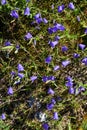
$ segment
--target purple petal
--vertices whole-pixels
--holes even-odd
[[[29,7],[26,7],[24,11],[24,15],[30,16],[28,15],[30,15],[30,11]]]
[[[25,37],[25,40],[29,40],[33,37],[32,36],[29,32],[25,35],[24,39]]]
[[[62,6],[58,6],[58,12],[61,13],[64,9],[65,8],[64,5],[60,5]]]
[[[30,78],[33,83],[37,78],[37,76],[31,76]]]
[[[7,94],[12,95],[13,93],[13,91],[12,87],[9,87],[7,93]]]
[[[66,60],[62,62],[63,67],[65,67],[70,64],[70,61]]]
[[[74,4],[72,3],[74,2],[70,2],[68,6],[71,10],[74,10],[75,8]]]
[[[53,118],[54,120],[58,120],[59,119],[58,114],[57,112],[54,112]]]
[[[54,95],[55,92],[50,88],[49,88],[47,93],[53,95]]]
[[[17,18],[19,17],[18,12],[17,14],[16,10],[12,10],[10,14],[12,17]]]
[[[43,123],[45,124],[42,124],[42,126],[44,130],[48,130],[49,129],[49,125],[47,123]]]
[[[5,114],[3,113],[2,112],[1,119],[3,120],[7,119],[6,118]]]
[[[54,104],[52,103],[48,104],[47,105],[47,110],[52,110],[54,106]]]
[[[49,63],[48,64],[52,61],[52,57],[50,56],[49,56],[45,59],[45,63]]]
[[[60,66],[56,65],[55,67],[54,65],[54,71],[56,71],[60,69]]]
[[[6,0],[1,0],[1,4],[4,5],[7,3]]]
[[[22,64],[18,64],[18,67],[17,65],[18,72],[23,71],[24,71],[24,66],[23,68]]]

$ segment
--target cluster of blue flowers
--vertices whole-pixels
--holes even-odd
[[[72,77],[68,76],[66,79],[65,85],[68,89],[69,90],[69,94],[76,94],[76,95],[80,93],[85,91],[85,88],[83,86],[79,86],[79,87],[77,90],[74,86],[74,79],[73,81]],[[21,81],[25,76],[24,74],[25,70],[22,64],[19,63],[17,67],[18,72],[12,71],[11,74],[11,79],[15,78],[15,76],[18,80],[15,81],[14,84],[17,84],[21,82]],[[56,33],[58,31],[65,31],[66,29],[62,24],[58,23],[54,23],[53,27],[49,27],[48,29],[48,33],[51,34]],[[39,13],[37,13],[34,17],[35,22],[38,24],[40,24],[42,21],[45,25],[46,23],[47,25],[48,21],[46,18],[42,18],[41,14]],[[47,44],[49,44],[51,48],[55,48],[58,45],[60,38],[59,36],[56,36],[53,41],[49,41],[49,43]],[[42,82],[56,81],[56,77],[52,75],[48,76],[42,76]],[[48,103],[46,107],[48,111],[51,111],[54,107],[56,103],[55,99],[53,97],[50,102],[51,103]],[[64,69],[65,68],[70,64],[71,64],[72,61],[68,59],[61,61],[61,65]],[[44,60],[44,64],[45,62],[48,66],[52,61],[53,57],[49,54]],[[10,13],[10,16],[17,19],[19,18],[19,15],[17,11],[16,10],[12,10]],[[27,32],[24,37],[25,40],[27,41],[32,39],[33,37],[33,35],[29,32]],[[28,7],[27,6],[24,10],[24,15],[27,16],[25,15],[29,16],[30,14],[30,8]],[[7,91],[8,96],[9,95],[13,95],[14,91],[13,92],[13,88],[14,87],[10,86]],[[60,13],[65,10],[65,5],[60,5],[62,6],[58,6],[58,13]],[[46,122],[42,124],[42,126],[44,130],[48,130],[50,127],[47,122]],[[86,47],[86,45],[82,44],[78,44],[78,48],[82,51],[84,51]],[[33,75],[30,77],[30,81],[33,83],[36,79],[37,81],[38,77],[37,75]],[[54,90],[50,87],[47,92],[47,94],[49,94],[53,96],[55,94]],[[58,120],[59,119],[58,112],[55,111],[53,114],[53,118],[54,120]],[[76,9],[75,8],[74,4],[71,1],[68,5],[68,8],[72,10]],[[62,46],[61,49],[62,52],[65,53],[70,49],[66,46]],[[81,64],[82,63],[87,66],[87,57],[85,57],[81,60]],[[61,69],[62,68],[58,65],[55,65],[53,69],[53,71],[57,71]],[[79,58],[81,54],[75,53],[73,54],[73,58]],[[0,119],[5,120],[6,118],[5,114],[3,112]],[[11,45],[10,41],[6,41],[5,44],[5,46],[11,46]],[[5,0],[1,0],[1,4],[3,5],[7,4],[7,1]],[[17,52],[20,48],[19,45],[16,46]],[[77,19],[80,23],[80,18],[81,17],[77,16]],[[87,29],[86,27],[84,33],[87,34]],[[52,9],[54,9],[54,5],[52,5]],[[29,0],[25,1],[28,2],[29,2]],[[36,46],[36,41],[34,41],[35,43]],[[44,121],[43,119],[42,123]]]

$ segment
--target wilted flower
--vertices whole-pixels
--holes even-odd
[[[55,67],[54,65],[54,71],[56,71],[60,69],[60,66],[56,65]]]
[[[24,15],[30,16],[28,15],[30,15],[30,11],[29,7],[26,7],[24,11]]]
[[[31,107],[33,106],[35,102],[35,98],[33,97],[29,97],[28,101],[26,102],[28,102],[28,106]]]
[[[45,18],[43,18],[43,21],[46,25],[48,22],[49,21]]]
[[[61,13],[64,9],[65,8],[64,5],[60,5],[62,6],[58,6],[58,12]]]
[[[69,92],[70,94],[74,94],[75,93],[75,89],[73,87],[69,87]]]
[[[68,6],[71,10],[74,10],[75,8],[74,4],[72,3],[74,2],[70,2]]]
[[[68,49],[68,47],[66,46],[62,46],[62,52],[66,52]]]
[[[8,89],[7,94],[12,95],[13,93],[13,88],[10,86]]]
[[[54,120],[58,120],[59,119],[58,114],[57,112],[54,112],[53,118]]]
[[[84,33],[87,34],[87,29],[86,27]]]
[[[18,73],[18,75],[20,79],[24,78],[24,74],[22,73]]]
[[[24,39],[25,37],[25,40],[29,40],[33,37],[32,36],[29,32],[25,35]]]
[[[37,76],[31,76],[30,78],[33,83],[37,78]]]
[[[18,72],[23,71],[24,71],[24,66],[23,68],[22,64],[18,64],[18,67],[17,65]]]
[[[4,5],[7,3],[6,0],[1,0],[1,4]]]
[[[58,41],[50,41],[49,43],[52,48],[54,48],[58,43]]]
[[[3,120],[7,119],[6,118],[5,114],[3,113],[2,112],[1,119]]]
[[[6,41],[5,44],[5,46],[10,46],[12,44],[8,41]]]
[[[55,91],[54,93],[53,89],[49,88],[47,93],[53,95],[54,95]]]
[[[48,104],[47,103],[47,108],[48,110],[52,110],[54,106],[54,104],[52,103]]]
[[[84,50],[86,46],[87,45],[81,44],[78,45],[81,50]]]
[[[82,58],[82,64],[83,62],[86,66],[87,64],[87,58],[86,56],[83,60]]]
[[[12,17],[17,18],[19,17],[18,12],[17,14],[16,10],[12,10],[10,14]]]
[[[77,21],[80,22],[80,18],[81,17],[77,16]]]
[[[49,64],[52,60],[52,58],[53,57],[49,56],[45,59],[45,63]]]
[[[70,61],[66,60],[62,62],[63,67],[65,67],[70,64]]]
[[[46,114],[41,112],[37,112],[35,115],[36,118],[41,122],[47,121],[46,120]]]
[[[48,124],[47,123],[43,123],[45,124],[42,124],[42,126],[44,130],[48,130],[50,128]]]

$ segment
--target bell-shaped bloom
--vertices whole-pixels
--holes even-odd
[[[17,65],[18,72],[23,71],[24,71],[24,66],[23,68],[22,64],[18,64],[18,67]]]
[[[62,24],[56,23],[55,26],[56,29],[62,31],[66,30],[65,29],[65,28]]]
[[[33,83],[37,78],[37,76],[31,76],[30,79]]]
[[[49,43],[52,48],[54,48],[58,43],[58,41],[50,41]]]
[[[65,6],[63,5],[59,6],[58,7],[58,12],[60,13],[64,10]]]
[[[48,76],[48,80],[54,81],[55,79],[55,77],[53,76]]]
[[[56,101],[53,97],[51,100],[51,103],[56,104]]]
[[[6,41],[5,44],[5,46],[11,46],[11,43],[8,41]]]
[[[8,95],[12,95],[13,93],[13,88],[10,86],[8,89],[7,93]]]
[[[70,2],[68,6],[71,10],[74,10],[75,8],[74,4],[72,3],[74,2]]]
[[[77,16],[77,21],[80,22],[80,18],[81,17]]]
[[[54,120],[58,120],[59,119],[58,114],[57,112],[54,112],[53,117]]]
[[[35,20],[41,17],[41,15],[42,14],[38,13],[34,16]]]
[[[81,50],[84,50],[86,46],[87,45],[81,44],[78,45]]]
[[[29,7],[26,7],[24,11],[24,15],[30,16],[28,15],[30,15],[30,11]]]
[[[60,69],[60,66],[56,65],[55,67],[54,65],[54,71],[56,71]]]
[[[68,87],[73,87],[73,82],[72,81],[68,81],[68,83],[67,81],[65,85]]]
[[[42,79],[43,82],[47,82],[48,78],[48,76],[43,76]]]
[[[49,88],[47,93],[53,95],[54,95],[55,91],[54,93],[53,89]]]
[[[87,34],[87,29],[86,27],[84,33]]]
[[[69,76],[67,77],[66,78],[67,81],[72,82],[73,81],[72,77]]]
[[[45,60],[45,63],[49,64],[52,60],[52,56],[49,55]]]
[[[73,56],[75,58],[79,58],[80,56],[80,54],[74,53]]]
[[[66,46],[62,46],[62,52],[66,52],[68,49],[68,47]]]
[[[17,14],[16,10],[12,10],[10,14],[12,17],[17,18],[19,17],[18,12]]]
[[[45,18],[43,18],[43,21],[46,25],[48,22],[49,21]]]
[[[22,73],[18,73],[18,75],[20,79],[24,78],[24,74]]]
[[[87,64],[87,57],[86,57],[82,59],[82,64],[83,62],[86,66]]]
[[[70,64],[70,61],[68,60],[66,60],[62,62],[63,67],[65,67]]]
[[[39,24],[44,21],[43,20],[41,17],[36,19],[37,24]]]
[[[60,40],[60,36],[55,36],[55,41],[59,41]]]
[[[75,89],[73,87],[69,87],[69,93],[71,94],[75,94]]]
[[[29,32],[25,35],[24,39],[25,37],[25,40],[29,40],[33,37],[32,36]]]
[[[49,130],[50,127],[49,126],[47,123],[43,123],[45,124],[42,124],[43,129],[45,130]]]
[[[5,114],[3,113],[2,112],[1,119],[3,120],[7,119],[6,118]]]
[[[52,103],[48,104],[47,105],[47,110],[52,110],[54,106],[54,104]]]
[[[79,94],[80,93],[85,91],[86,89],[82,86],[81,85],[78,89]]]
[[[1,0],[1,5],[5,5],[7,3],[6,0]]]

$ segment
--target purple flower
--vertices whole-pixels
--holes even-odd
[[[23,68],[22,64],[18,64],[18,67],[17,65],[18,72],[23,71],[24,71],[24,66]]]
[[[54,71],[61,69],[59,68],[61,67],[57,65],[55,66],[54,67]]]
[[[84,50],[86,46],[87,45],[81,44],[78,45],[81,50]]]
[[[10,14],[12,17],[17,18],[19,17],[18,12],[17,14],[16,10],[12,10]]]
[[[86,66],[87,64],[87,58],[86,56],[83,60],[82,58],[82,64],[83,62]]]
[[[8,41],[6,41],[5,44],[5,46],[11,46],[11,43]]]
[[[86,27],[84,33],[87,34],[87,29]]]
[[[44,21],[43,20],[41,17],[36,19],[37,24],[39,24]]]
[[[48,80],[50,80],[54,81],[55,79],[55,77],[53,76],[48,76]]]
[[[62,6],[58,6],[58,12],[61,13],[64,9],[65,8],[64,5],[60,5]]]
[[[81,17],[77,16],[77,21],[80,22],[80,18]]]
[[[53,118],[54,120],[58,120],[59,119],[58,114],[57,112],[54,112]]]
[[[53,57],[49,56],[45,59],[45,63],[49,64],[52,60],[52,58]]]
[[[1,0],[1,4],[4,5],[7,3],[6,0]]]
[[[10,86],[8,89],[7,94],[12,95],[13,93],[13,88]]]
[[[72,3],[74,2],[70,2],[68,6],[71,10],[74,10],[75,8],[74,4]]]
[[[24,78],[24,74],[22,73],[18,73],[19,78],[22,78],[20,79]]]
[[[62,46],[62,52],[66,52],[68,49],[68,47],[66,46]]]
[[[51,35],[53,33],[53,29],[50,27],[49,26],[48,31]]]
[[[55,26],[56,31],[57,30],[64,31],[65,29],[65,28],[62,24],[56,23]]]
[[[26,2],[29,2],[31,0],[26,0]]]
[[[37,78],[37,76],[31,76],[30,78],[33,83]]]
[[[66,82],[65,86],[66,85],[68,87],[73,87],[73,82],[70,81]]]
[[[81,85],[78,89],[79,94],[80,92],[84,92],[86,89],[82,86]]]
[[[34,16],[35,20],[39,18],[40,18],[41,14],[39,13]]]
[[[50,41],[49,43],[52,48],[54,48],[58,43],[58,41]]]
[[[47,110],[52,110],[54,106],[54,104],[52,103],[48,104],[47,105]]]
[[[69,93],[72,94],[76,93],[75,92],[75,89],[72,87],[69,88]]]
[[[56,102],[54,98],[52,98],[51,101],[51,103],[56,104]]]
[[[75,58],[79,58],[80,56],[80,54],[74,53],[73,56]]]
[[[33,37],[32,36],[29,32],[25,35],[24,39],[25,37],[25,40],[29,40]]]
[[[74,81],[73,80],[69,75],[67,78],[66,76],[66,80],[68,80],[70,82]]]
[[[42,79],[43,82],[47,82],[48,78],[47,76],[43,76]]]
[[[24,15],[30,16],[28,15],[30,15],[30,11],[29,7],[26,7],[24,11]]]
[[[5,114],[3,113],[2,112],[1,119],[3,120],[7,119],[6,118]]]
[[[60,36],[56,36],[55,38],[56,42],[58,40],[60,40]]]
[[[44,130],[48,130],[49,129],[49,125],[47,123],[43,123],[45,124],[42,124],[42,126]]]
[[[49,21],[45,18],[43,18],[43,21],[46,25],[48,22]]]
[[[70,64],[70,61],[66,60],[62,62],[63,67],[65,67]]]
[[[53,89],[49,88],[47,93],[53,95],[54,95],[55,91],[54,93]]]

